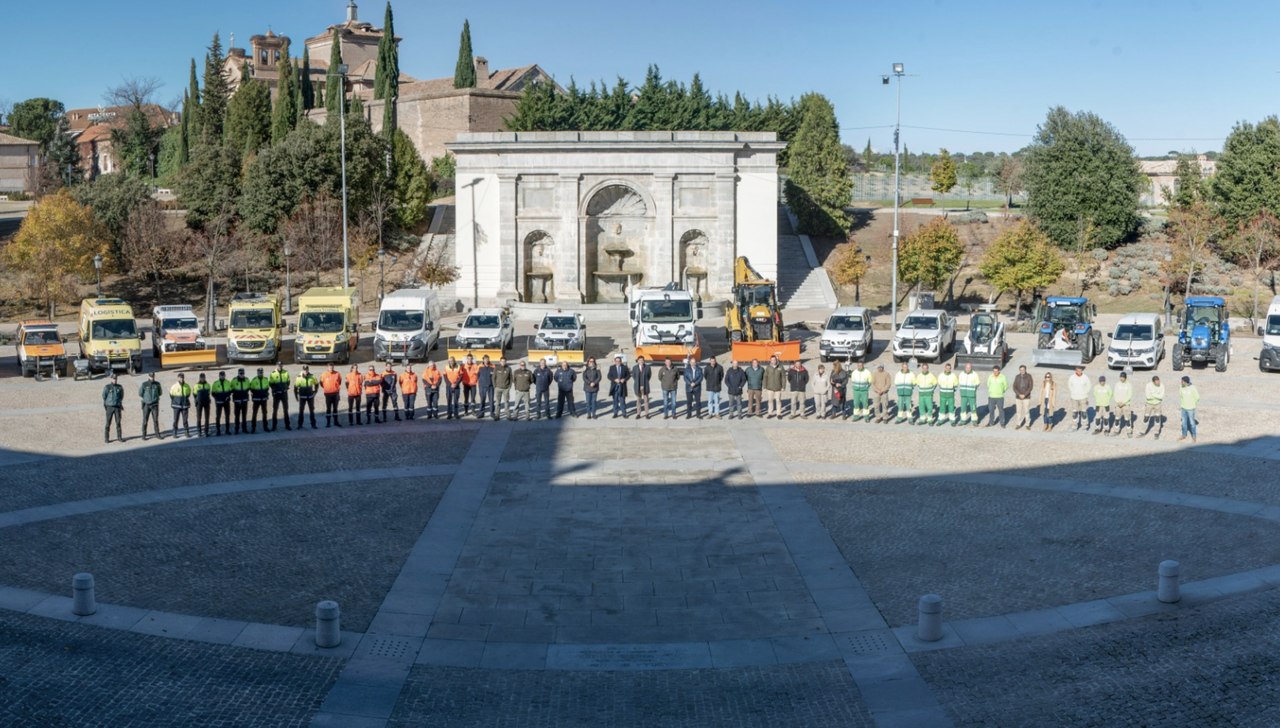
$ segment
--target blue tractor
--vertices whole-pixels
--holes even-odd
[[[1184,309],[1178,314],[1179,328],[1178,338],[1171,353],[1171,363],[1174,370],[1181,370],[1187,364],[1213,364],[1216,371],[1226,372],[1230,356],[1229,315],[1225,299],[1217,296],[1193,296],[1186,299]]]
[[[1103,350],[1101,333],[1091,324],[1097,309],[1083,297],[1048,296],[1038,304],[1035,313],[1035,320],[1039,322],[1037,326],[1037,346],[1033,353],[1034,362],[1038,365],[1074,366],[1088,363]]]

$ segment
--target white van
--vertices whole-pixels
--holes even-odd
[[[374,343],[375,360],[426,360],[429,352],[438,345],[440,305],[436,292],[428,289],[400,289],[383,297],[377,322]]]
[[[1107,335],[1110,340],[1107,350],[1107,366],[1112,369],[1120,369],[1126,367],[1155,369],[1166,353],[1161,316],[1151,313],[1137,313],[1124,315],[1118,323],[1114,332]]]
[[[1263,338],[1261,351],[1259,357],[1259,367],[1261,371],[1272,371],[1280,369],[1280,296],[1275,296],[1269,305],[1265,319],[1259,324],[1260,333]]]

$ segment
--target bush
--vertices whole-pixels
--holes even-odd
[[[1122,277],[1122,271],[1117,267],[1113,267],[1108,270],[1108,277],[1111,279],[1116,280]]]
[[[1096,248],[1091,251],[1091,253],[1094,259],[1098,261],[1107,261],[1110,252],[1103,248]]]
[[[1118,283],[1112,283],[1108,289],[1108,294],[1113,297],[1117,297],[1120,292],[1120,287]]]
[[[1120,295],[1127,296],[1132,292],[1132,287],[1127,283],[1122,283],[1118,285],[1118,291]]]
[[[1234,274],[1230,276],[1229,281],[1230,285],[1235,288],[1241,288],[1244,284],[1244,278],[1238,274]]]
[[[1140,275],[1130,275],[1128,281],[1130,286],[1135,290],[1141,288],[1142,283],[1142,279]]]

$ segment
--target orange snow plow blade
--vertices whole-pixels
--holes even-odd
[[[733,342],[732,347],[732,354],[733,360],[742,363],[747,363],[754,359],[764,362],[769,360],[773,356],[777,356],[779,360],[787,362],[798,361],[801,357],[801,342],[795,341],[776,342],[772,341],[759,341],[755,342]]]

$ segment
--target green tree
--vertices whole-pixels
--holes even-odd
[[[65,115],[65,108],[61,102],[46,98],[33,98],[16,103],[8,115],[9,133],[20,138],[38,142],[40,146],[40,153],[44,154],[55,137],[58,126],[58,120]]]
[[[1107,248],[1118,244],[1135,230],[1138,218],[1138,202],[1145,181],[1131,147],[1114,127],[1091,112],[1072,113],[1060,106],[1051,109],[1025,153],[1024,181],[1028,196],[1028,213],[1044,232],[1060,246],[1068,247],[1075,243],[1084,220],[1091,219],[1099,243]]]
[[[311,66],[309,56],[309,49],[304,47],[304,51],[302,59],[302,67],[299,85],[301,96],[300,114],[315,108],[315,91],[311,71]]]
[[[179,131],[179,142],[177,156],[177,166],[180,168],[189,162],[190,154],[190,146],[192,139],[192,119],[194,112],[191,97],[185,91],[182,111],[178,127]]]
[[[959,166],[959,180],[967,195],[966,206],[966,210],[970,207],[974,190],[984,175],[983,167],[978,163],[971,161],[966,161]]]
[[[995,176],[995,184],[997,191],[1006,196],[1006,208],[1011,208],[1013,196],[1021,193],[1023,186],[1023,166],[1020,158],[1012,155],[1004,155],[1000,161]]]
[[[398,57],[398,45],[395,38],[393,12],[389,0],[385,8],[383,34],[380,40],[375,80],[375,99],[385,99],[382,124],[383,134],[390,145],[397,125],[396,114],[396,103],[399,93],[399,81],[400,71]]]
[[[1240,265],[1249,267],[1252,271],[1253,297],[1251,319],[1255,326],[1260,318],[1260,291],[1262,275],[1265,271],[1274,271],[1280,264],[1280,218],[1264,209],[1246,223],[1238,226],[1233,234],[1223,242],[1224,253],[1234,262]]]
[[[1194,155],[1179,155],[1175,168],[1175,185],[1173,190],[1164,190],[1171,207],[1185,208],[1191,206],[1195,202],[1204,198],[1206,189],[1199,162]]]
[[[1209,185],[1212,199],[1219,212],[1231,226],[1237,226],[1252,219],[1264,211],[1280,214],[1280,136],[1280,121],[1274,116],[1269,116],[1256,124],[1245,122],[1238,123],[1226,140]]]
[[[474,88],[477,82],[469,20],[464,20],[464,26],[461,33],[457,62],[455,67],[454,88]]]
[[[108,174],[99,176],[90,183],[79,185],[73,193],[77,201],[91,210],[110,244],[113,257],[120,259],[125,226],[128,219],[135,209],[150,198],[150,185],[139,176],[123,174]]]
[[[431,174],[409,137],[402,131],[397,129],[393,137],[392,165],[394,172],[392,183],[393,195],[392,217],[402,230],[411,230],[425,219],[427,207],[430,201],[432,186]]]
[[[1002,232],[987,249],[979,266],[979,271],[997,292],[1012,291],[1015,295],[1014,321],[1019,319],[1023,296],[1051,285],[1062,275],[1065,265],[1061,254],[1049,238],[1032,223],[1025,219]]]
[[[671,106],[669,88],[663,83],[658,66],[651,64],[646,71],[645,81],[637,90],[624,125],[626,130],[663,130],[673,128],[673,110]]]
[[[332,34],[331,49],[328,68],[328,74],[325,90],[325,106],[328,120],[334,121],[338,120],[340,112],[340,104],[344,102],[345,92],[345,79],[338,72],[338,68],[343,62],[340,37],[336,27]]]
[[[271,127],[271,143],[278,143],[294,129],[298,121],[299,111],[297,105],[298,95],[296,70],[291,59],[286,55],[279,63],[277,70],[279,81],[275,105],[272,110]]]
[[[791,146],[788,180],[785,189],[786,201],[797,218],[801,232],[834,237],[843,237],[851,222],[845,209],[851,204],[852,182],[842,151],[834,109],[830,102],[820,94],[808,93],[799,100],[801,122]]]
[[[949,152],[945,148],[940,151],[939,156],[930,169],[929,178],[931,182],[931,189],[940,194],[947,194],[957,185],[957,166]]]
[[[45,165],[49,168],[45,170],[56,177],[62,187],[71,187],[83,181],[80,155],[71,136],[68,120],[65,115],[57,120],[56,131],[45,151]]]
[[[874,157],[875,157],[870,138],[868,138],[862,154],[863,163],[869,171],[874,165]]]
[[[183,165],[181,158],[183,129],[181,123],[165,130],[160,139],[157,157],[157,177],[162,181],[162,185],[169,183],[181,169]]]
[[[513,114],[505,119],[504,123],[508,129],[515,131],[544,131],[559,130],[564,128],[560,115],[562,111],[558,94],[553,84],[539,81],[535,81],[526,88],[516,105]]]
[[[186,140],[189,155],[189,148],[200,136],[199,125],[200,117],[199,108],[201,95],[197,75],[195,58],[191,58],[190,63],[189,80],[184,103],[183,111],[184,121],[187,125]]]
[[[252,154],[271,140],[272,126],[272,113],[269,87],[262,81],[247,79],[241,85],[228,104],[225,131],[226,143],[236,150],[245,154]]]
[[[112,129],[111,134],[113,150],[120,161],[123,173],[150,177],[154,176],[154,164],[159,148],[160,137],[164,134],[164,129],[151,125],[146,113],[142,108],[135,107],[129,109],[125,115],[124,127]]]
[[[1213,248],[1222,234],[1225,222],[1205,200],[1194,200],[1186,208],[1171,208],[1166,232],[1172,245],[1172,260],[1165,266],[1168,273],[1175,273],[1184,282],[1183,292],[1191,296],[1196,275],[1203,271]]]
[[[899,275],[901,280],[910,285],[925,286],[935,290],[941,287],[958,269],[964,253],[964,248],[954,227],[942,217],[933,217],[928,223],[902,240],[899,255]]]
[[[204,86],[197,116],[201,139],[208,143],[220,143],[223,138],[229,97],[229,84],[225,74],[225,61],[219,35],[215,33],[205,59],[204,78]]]
[[[193,147],[191,161],[179,177],[176,189],[180,203],[186,208],[188,226],[199,231],[212,222],[218,226],[221,234],[225,234],[236,218],[236,202],[239,194],[241,161],[237,150],[228,144],[201,142]]]
[[[340,193],[340,171],[338,155],[330,153],[330,141],[323,128],[309,121],[303,121],[281,141],[264,150],[248,167],[239,206],[245,225],[258,232],[275,233],[280,222],[289,217],[304,198],[319,191],[334,197]]]
[[[102,229],[91,210],[75,200],[67,190],[61,190],[43,198],[30,210],[13,239],[0,252],[7,269],[17,275],[21,286],[31,298],[46,304],[52,318],[56,303],[74,301],[77,297],[78,280],[92,277],[94,270],[92,262],[95,255],[110,255]]]

